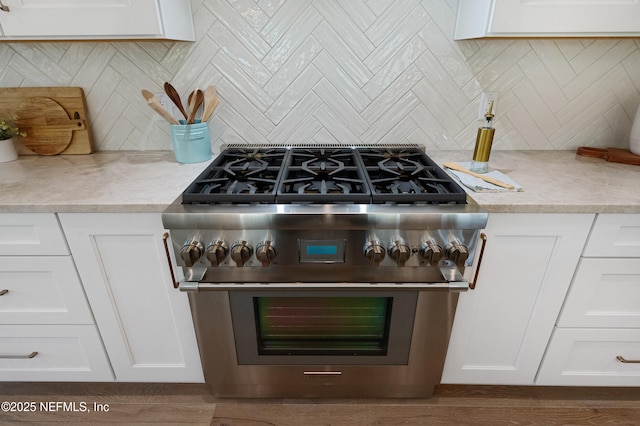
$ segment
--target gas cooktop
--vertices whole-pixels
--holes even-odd
[[[182,194],[182,204],[302,204],[336,204],[341,203],[364,204],[466,204],[466,193],[451,177],[438,166],[417,146],[382,146],[352,147],[348,145],[271,147],[267,146],[238,145],[225,149],[189,186]]]

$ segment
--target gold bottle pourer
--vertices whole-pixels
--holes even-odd
[[[492,146],[495,130],[491,125],[494,115],[492,111],[493,109],[493,100],[489,106],[489,111],[485,114],[486,126],[478,128],[478,129],[475,147],[473,155],[473,161],[470,170],[481,173],[486,173],[488,170],[488,163]]]
[[[489,107],[488,111],[485,115],[485,118],[487,122],[485,127],[491,127],[491,122],[495,116],[494,115],[492,112],[494,103],[494,101],[491,101],[489,105]]]

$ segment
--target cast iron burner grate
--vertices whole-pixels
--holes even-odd
[[[277,198],[278,202],[293,203],[368,203],[370,199],[370,192],[355,150],[349,148],[333,149],[310,149],[292,149],[283,175],[278,187]]]
[[[182,204],[248,203],[314,203],[318,204],[347,203],[401,203],[466,204],[466,192],[419,148],[411,147],[398,148],[380,147],[351,147],[347,146],[276,148],[251,146],[247,148],[237,147],[227,149],[220,154],[182,194]]]
[[[452,178],[431,160],[423,151],[416,149],[358,149],[371,186],[372,198],[372,203],[414,203],[421,202],[438,204],[447,203],[466,203],[466,193],[454,182]]]
[[[223,151],[184,192],[182,196],[183,204],[192,203],[201,204],[224,203],[275,203],[277,184],[280,174],[284,170],[282,166],[288,153],[286,149],[236,149]]]

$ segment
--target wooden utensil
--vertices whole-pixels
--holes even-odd
[[[202,118],[202,122],[206,122],[210,117],[219,103],[217,96],[217,91],[215,86],[208,86],[204,92],[204,106]]]
[[[186,121],[188,116],[183,106],[180,96],[177,91],[169,82],[164,82],[164,88],[165,92],[180,111],[183,116]]]
[[[640,165],[640,155],[633,154],[631,151],[625,149],[613,148],[604,148],[582,147],[577,148],[577,155],[588,157],[601,158],[610,162],[614,162],[633,165]]]
[[[195,89],[190,95],[188,100],[189,102],[189,115],[187,119],[187,124],[193,124],[195,119],[196,114],[198,109],[203,102],[204,98],[204,93],[199,89]]]
[[[465,173],[480,179],[495,185],[509,189],[513,189],[516,188],[512,185],[498,180],[478,173],[473,172],[459,165],[454,163],[447,162],[443,163],[444,167],[464,173]]]
[[[141,91],[143,96],[147,101],[148,105],[168,122],[175,125],[180,123],[170,114],[166,110],[162,105],[155,95],[151,92],[147,90],[144,89]]]
[[[53,100],[47,97],[33,97],[27,99],[20,104],[15,112],[18,119],[16,125],[27,135],[20,138],[24,146],[35,153],[43,155],[55,155],[61,153],[70,145],[73,135],[73,131],[86,128],[83,120],[78,117],[71,119],[63,107]]]
[[[208,120],[215,110],[219,104],[219,98],[216,96],[211,104],[210,103],[208,111],[206,108],[203,114],[203,122],[209,121]],[[205,118],[205,113],[206,115],[206,121]]]

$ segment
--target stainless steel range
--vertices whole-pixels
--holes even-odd
[[[174,253],[185,277],[175,284],[189,295],[206,380],[216,395],[227,397],[429,397],[440,379],[459,292],[470,288],[462,273],[471,262],[487,216],[465,193],[420,147],[411,145],[375,146],[260,146],[238,145],[227,147],[163,214],[164,226],[170,230]]]

